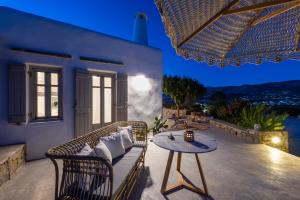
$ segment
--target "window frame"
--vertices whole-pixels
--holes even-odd
[[[93,124],[93,101],[93,92],[92,88],[96,88],[91,84],[91,114],[90,112],[92,128],[94,130],[113,123],[116,121],[116,75],[115,73],[101,72],[95,71],[91,71],[93,72],[90,72],[91,81],[92,83],[92,78],[93,76],[97,76],[100,77],[100,96],[101,100],[99,101],[103,102],[100,104],[100,123],[98,124]],[[105,123],[104,115],[105,110],[104,99],[104,89],[106,88],[111,88],[111,93],[112,97],[111,102],[111,122],[109,122]],[[104,78],[107,77],[111,78],[111,87],[105,87],[104,82]]]
[[[63,120],[63,95],[62,74],[62,68],[58,67],[47,67],[40,65],[30,65],[29,68],[30,81],[29,82],[30,98],[29,96],[30,104],[30,111],[29,115],[31,123],[32,122],[37,122],[58,121]],[[45,74],[45,81],[44,85],[45,89],[45,116],[43,117],[37,117],[37,88],[39,85],[37,82],[37,72],[44,72]],[[58,75],[58,85],[55,86],[58,88],[58,115],[56,116],[51,116],[51,86],[52,88],[51,79],[51,73],[57,73]]]

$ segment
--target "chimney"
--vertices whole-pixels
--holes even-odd
[[[135,17],[134,27],[133,36],[133,41],[142,45],[148,45],[148,41],[147,26],[147,18],[146,14],[142,13],[137,13]]]

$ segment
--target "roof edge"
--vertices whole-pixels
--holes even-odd
[[[82,27],[69,23],[52,19],[42,16],[37,15],[32,13],[30,13],[13,8],[1,5],[0,6],[0,10],[2,9],[9,10],[13,12],[25,15],[32,17],[38,18],[49,22],[67,26],[85,31],[92,33],[94,33],[102,36],[107,37],[121,41],[129,43],[135,45],[160,51],[162,51],[160,48],[149,46],[142,45],[133,41],[119,37],[100,32],[90,29]]]

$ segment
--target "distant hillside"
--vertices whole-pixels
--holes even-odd
[[[288,113],[293,116],[300,116],[300,80],[294,80],[290,81],[278,82],[273,82],[261,84],[253,85],[230,86],[222,87],[207,87],[207,93],[197,101],[200,103],[207,104],[211,103],[211,96],[214,92],[218,91],[222,91],[226,96],[228,100],[236,98],[240,98],[255,104],[263,103],[268,105],[275,109],[281,113]],[[169,106],[173,104],[172,100],[169,96],[163,95],[163,102],[164,106]]]
[[[249,95],[272,94],[288,94],[293,95],[300,96],[300,80],[290,80],[292,81],[277,82],[273,82],[261,84],[253,85],[230,86],[222,87],[207,87],[208,93],[207,95],[211,95],[213,93],[217,91],[222,91],[226,94],[239,95]]]

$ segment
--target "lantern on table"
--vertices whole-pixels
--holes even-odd
[[[191,130],[186,130],[184,133],[184,140],[188,142],[190,142],[194,141],[194,132]]]

